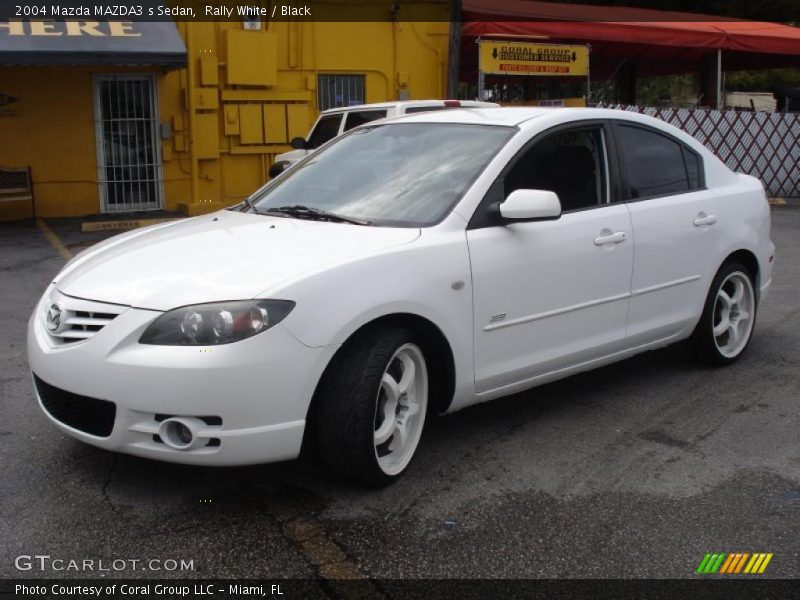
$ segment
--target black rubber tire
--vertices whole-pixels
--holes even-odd
[[[337,476],[370,486],[376,487],[386,485],[400,478],[408,467],[396,475],[388,475],[379,466],[374,445],[374,424],[380,383],[387,365],[399,347],[408,343],[418,344],[412,332],[400,327],[384,327],[365,331],[347,342],[339,351],[325,373],[316,393],[311,419],[319,459]]]
[[[731,261],[724,264],[715,275],[709,290],[701,317],[692,335],[689,339],[689,344],[695,355],[701,362],[714,366],[725,366],[735,363],[747,350],[755,330],[758,305],[758,299],[755,282],[752,274],[748,268],[737,262]],[[713,314],[717,296],[720,287],[725,279],[734,272],[740,272],[747,275],[753,287],[755,300],[754,305],[753,326],[746,344],[735,357],[729,357],[721,354],[716,344],[713,333]]]

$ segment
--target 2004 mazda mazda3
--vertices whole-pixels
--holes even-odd
[[[64,432],[95,446],[161,460],[206,465],[237,465],[295,458],[306,438],[333,471],[369,483],[387,483],[402,474],[415,454],[427,415],[453,411],[686,339],[707,360],[722,366],[739,359],[752,336],[758,305],[770,286],[773,256],[768,202],[759,180],[733,172],[693,138],[657,119],[602,109],[506,109],[442,111],[371,123],[334,140],[232,209],[183,221],[163,224],[117,236],[81,253],[59,273],[35,308],[29,324],[28,350],[37,395],[44,412]]]

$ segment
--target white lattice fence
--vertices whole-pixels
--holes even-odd
[[[733,170],[759,177],[771,197],[800,197],[800,114],[793,114],[695,109],[680,109],[628,106],[611,106],[614,108],[638,112],[659,118],[682,129],[710,148]]]

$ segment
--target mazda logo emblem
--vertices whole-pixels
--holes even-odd
[[[56,332],[61,325],[62,317],[62,310],[59,305],[54,303],[49,308],[47,312],[46,323],[47,329],[52,332]]]

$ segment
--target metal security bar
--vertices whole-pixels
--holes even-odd
[[[360,105],[365,103],[365,75],[318,75],[318,107],[320,111],[332,108]]]
[[[160,154],[159,123],[157,105],[155,76],[134,74],[95,75],[95,114],[98,166],[98,178],[103,212],[112,213],[163,209],[163,171]]]
[[[710,148],[732,170],[752,175],[761,179],[770,197],[800,197],[800,114],[698,109],[676,109],[617,105],[609,107],[646,114],[659,118],[685,131]]]

